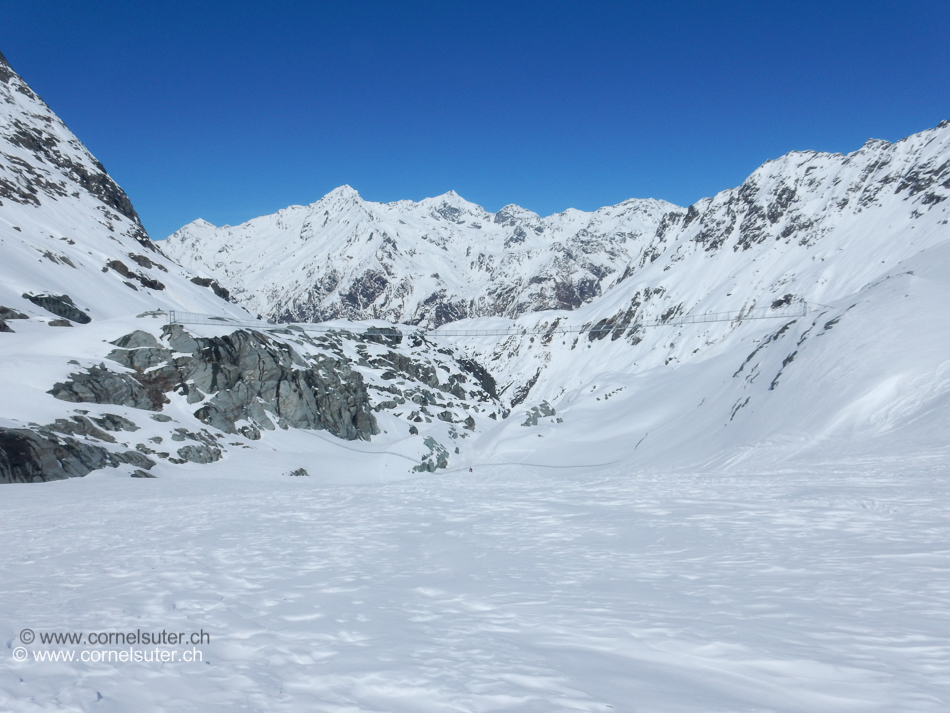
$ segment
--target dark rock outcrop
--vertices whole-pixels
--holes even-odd
[[[56,384],[48,393],[59,399],[75,403],[90,403],[119,405],[148,410],[159,411],[168,400],[164,392],[170,390],[165,388],[166,384],[157,380],[144,378],[140,375],[121,374],[106,369],[104,365],[99,365],[82,372],[71,374],[68,381]]]
[[[28,293],[21,295],[25,299],[55,315],[81,324],[86,324],[91,322],[91,317],[76,306],[69,295],[52,295],[44,294],[34,295]]]
[[[259,438],[259,429],[272,429],[276,426],[324,430],[346,440],[367,439],[378,432],[363,378],[343,359],[318,354],[305,360],[287,345],[258,332],[241,330],[225,336],[209,338],[193,337],[177,324],[165,328],[171,350],[162,346],[152,335],[138,330],[112,343],[119,347],[108,356],[134,373],[118,374],[101,365],[71,375],[68,381],[56,384],[49,393],[65,401],[120,405],[158,411],[168,402],[167,393],[175,390],[191,403],[202,403],[194,415],[206,424],[223,431]],[[208,454],[190,451],[180,456],[186,460],[205,458]],[[174,357],[173,352],[188,355]]]
[[[306,361],[287,345],[257,332],[240,330],[224,337],[193,338],[179,326],[173,325],[167,329],[170,346],[177,352],[191,352],[192,356],[174,359],[174,367],[182,384],[203,394],[214,395],[194,414],[202,421],[225,432],[238,433],[238,421],[247,421],[259,428],[272,429],[274,416],[278,426],[323,430],[348,440],[367,440],[378,432],[362,376],[351,368],[345,360],[322,355],[311,356]]]
[[[0,428],[0,483],[16,483],[39,482],[86,476],[91,471],[107,467],[116,467],[124,463],[147,469],[151,468],[155,463],[144,455],[134,451],[114,454],[103,447],[84,442],[72,437],[63,437],[47,429],[14,429]]]
[[[412,469],[416,472],[434,472],[438,469],[443,469],[447,467],[449,456],[447,449],[431,437],[424,438],[424,445],[428,448],[428,452],[423,458],[421,462]]]
[[[220,285],[216,280],[210,278],[200,277],[192,277],[191,282],[203,287],[210,288],[214,293],[217,296],[224,300],[231,301],[231,296],[228,290]]]
[[[0,305],[0,320],[30,319],[27,315],[11,308]]]

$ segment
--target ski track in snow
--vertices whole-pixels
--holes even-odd
[[[0,663],[0,710],[21,711],[725,711],[943,711],[950,705],[950,523],[947,470],[938,462],[875,463],[739,474],[630,473],[607,469],[576,472],[520,467],[476,467],[476,471],[371,485],[330,485],[315,478],[291,478],[236,472],[234,479],[201,475],[200,466],[161,480],[134,480],[113,471],[76,480],[5,487],[0,528],[5,546],[0,557],[1,633],[6,652]],[[22,627],[41,631],[207,630],[202,663],[17,663],[11,655]]]

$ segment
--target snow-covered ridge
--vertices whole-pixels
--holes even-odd
[[[78,310],[94,320],[150,311],[171,309],[204,311],[233,316],[249,316],[243,309],[216,296],[210,279],[203,285],[193,282],[194,274],[166,258],[146,233],[128,197],[106,172],[104,167],[0,55],[0,248],[3,254],[3,271],[0,277],[0,305],[43,321],[56,317],[26,297],[44,295],[68,296]]]
[[[632,200],[590,213],[572,209],[546,218],[512,204],[493,214],[453,192],[416,202],[405,200],[387,204],[364,201],[352,187],[341,186],[309,206],[293,206],[238,226],[217,228],[202,219],[185,226],[163,243],[164,250],[188,267],[219,279],[248,308],[279,321],[321,321],[338,318],[375,319],[436,326],[462,318],[499,315],[511,317],[542,309],[573,309],[604,293],[620,277],[623,267],[637,255],[636,242],[653,236],[662,217],[676,207],[658,200]]]
[[[947,198],[950,127],[946,123],[895,143],[872,139],[852,154],[793,152],[760,166],[742,185],[700,201],[686,209],[658,200],[631,200],[591,212],[569,210],[544,218],[512,204],[493,214],[451,192],[417,202],[405,201],[383,204],[364,201],[354,189],[343,185],[309,206],[293,206],[239,225],[217,228],[202,219],[183,227],[163,244],[180,262],[222,281],[248,309],[281,321],[319,321],[336,318],[377,319],[434,326],[465,318],[492,316],[513,317],[544,310],[574,310],[605,295],[629,278],[642,275],[659,259],[666,270],[695,253],[711,256],[723,251],[750,253],[774,252],[773,243],[786,255],[805,255],[824,262],[841,253],[852,263],[851,249],[864,252],[895,242],[897,235],[911,228],[918,232],[901,241],[903,258],[930,244],[936,208]]]
[[[236,326],[253,318],[213,278],[196,275],[164,255],[147,237],[128,198],[77,138],[0,56],[0,403],[0,483],[41,481],[81,476],[106,467],[137,468],[136,477],[147,477],[151,468],[206,464],[250,451],[273,451],[274,431],[293,431],[302,450],[352,454],[359,446],[338,447],[333,441],[374,441],[362,447],[362,457],[400,474],[435,470],[469,451],[473,432],[509,413],[497,400],[491,378],[471,359],[455,360],[450,349],[421,340],[406,341],[373,331],[374,325],[342,325],[337,333],[314,339],[298,330],[244,330]],[[166,323],[170,311],[207,313],[230,321],[190,332]]]

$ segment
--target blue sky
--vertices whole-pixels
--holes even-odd
[[[419,199],[452,190],[492,211],[513,202],[545,215],[571,207],[588,210],[634,197],[657,197],[683,205],[740,183],[758,164],[794,149],[852,152],[870,137],[896,140],[950,117],[950,2],[558,2],[216,2],[33,1],[6,4],[0,26],[0,51],[101,161],[129,194],[152,237],[161,238],[195,218],[231,225],[291,204],[312,202],[339,184],[350,184],[369,200]]]

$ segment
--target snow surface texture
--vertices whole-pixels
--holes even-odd
[[[562,711],[881,713],[946,711],[950,702],[950,624],[945,610],[950,587],[947,461],[870,459],[814,469],[694,474],[632,472],[626,469],[500,467],[379,485],[335,485],[322,478],[281,478],[273,469],[303,463],[285,448],[240,462],[185,467],[158,480],[133,480],[110,471],[58,483],[5,486],[0,519],[4,657],[0,661],[0,709],[8,711],[290,711],[365,712],[508,711],[547,713]],[[14,662],[12,653],[24,627],[37,631],[208,631],[200,663],[80,663],[81,652],[129,647],[31,645],[28,651],[73,651],[75,663]],[[323,469],[335,479],[351,481],[375,472],[356,458]],[[160,648],[191,652],[191,645]]]
[[[199,249],[216,256],[199,277],[147,243],[129,200],[64,125],[0,57],[0,308],[0,397],[0,434],[29,431],[127,458],[78,480],[3,486],[0,635],[10,654],[0,661],[0,710],[655,711],[938,711],[950,704],[946,493],[950,466],[950,229],[950,123],[891,144],[872,142],[849,156],[796,152],[762,167],[741,186],[684,210],[652,200],[542,219],[512,207],[490,215],[454,196],[376,207],[345,188],[310,206],[229,233],[192,225],[171,251],[189,263]],[[15,661],[26,627],[39,631],[209,631],[198,665]],[[169,309],[246,320],[253,314],[300,318],[373,317],[450,326],[419,337],[382,322],[335,322],[333,335],[265,324],[251,338],[231,323],[168,329]],[[301,382],[351,403],[364,417],[359,433],[289,427],[321,414],[299,412]],[[677,325],[678,316],[715,311],[784,310],[800,298],[812,303],[805,316]],[[64,401],[49,392],[89,374],[149,392],[151,401],[100,388],[92,402]],[[510,336],[451,337],[459,326],[512,329]],[[244,355],[247,359],[229,392],[218,379]],[[252,311],[228,302],[226,287]],[[233,240],[233,261],[217,251]],[[153,462],[143,471],[127,454]]]

